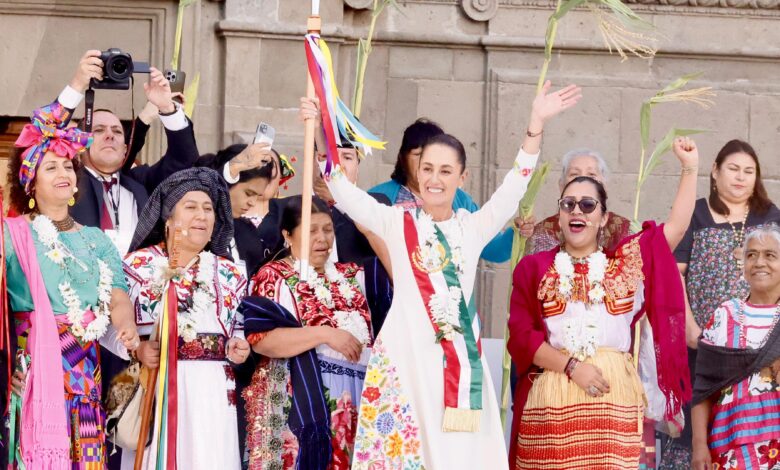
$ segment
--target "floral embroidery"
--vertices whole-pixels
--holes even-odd
[[[624,314],[630,312],[633,306],[633,298],[640,284],[644,280],[643,265],[638,236],[620,247],[612,258],[608,258],[608,264],[603,279],[604,303],[609,313],[613,315]],[[590,295],[590,283],[587,265],[581,264],[574,265],[574,272],[571,276],[570,291],[568,298],[559,291],[558,285],[562,276],[557,271],[554,263],[545,274],[540,282],[537,297],[543,304],[543,313],[545,317],[562,314],[568,301],[577,301],[587,303],[592,302]]]
[[[330,468],[328,469],[333,470],[349,469],[352,454],[354,449],[355,431],[357,427],[357,409],[353,402],[349,392],[345,391],[337,401],[333,400],[328,401],[331,407],[331,424],[333,453]]]
[[[774,468],[777,463],[780,462],[780,442],[775,439],[771,439],[767,444],[763,445],[758,448],[759,456],[760,463],[766,465],[770,468]]]
[[[226,343],[227,339],[224,335],[210,334],[197,334],[192,341],[185,341],[183,338],[179,337],[178,356],[178,360],[205,360],[224,361],[226,358]],[[226,368],[231,368],[227,364]]]
[[[402,391],[395,367],[391,365],[381,340],[376,340],[366,376],[365,386],[361,396],[358,432],[355,441],[355,456],[352,468],[370,470],[382,468],[389,470],[407,470],[423,468],[420,446],[419,426],[412,414],[411,406]]]
[[[287,418],[291,403],[288,387],[290,378],[287,360],[268,359],[264,363],[257,367],[250,384],[241,392],[246,404],[247,432],[246,444],[249,454],[248,470],[254,470],[293,468],[297,457],[298,447],[297,439],[289,430]]]

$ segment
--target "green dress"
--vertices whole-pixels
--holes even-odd
[[[107,456],[105,425],[105,412],[101,404],[101,391],[98,341],[82,341],[72,334],[68,325],[62,321],[68,310],[59,289],[59,284],[67,281],[80,298],[82,309],[98,305],[98,287],[100,277],[98,259],[104,261],[112,271],[112,287],[128,291],[119,254],[109,238],[99,228],[85,227],[76,232],[62,232],[58,234],[59,239],[76,260],[66,259],[63,266],[59,266],[46,256],[48,248],[41,243],[35,230],[31,227],[32,236],[36,249],[38,263],[54,313],[58,318],[57,326],[61,344],[64,381],[64,396],[68,422],[72,467],[87,470],[106,468]],[[4,227],[6,254],[7,286],[11,310],[16,313],[33,311],[34,307],[27,280],[14,249],[8,230]],[[30,356],[26,349],[30,323],[22,316],[17,314],[15,324],[18,347],[17,356],[17,367],[21,367],[22,358],[29,362]],[[15,397],[14,414],[21,411],[21,400]],[[18,423],[25,418],[17,414],[15,419]]]

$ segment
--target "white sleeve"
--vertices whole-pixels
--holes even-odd
[[[227,162],[224,166],[223,173],[223,177],[227,183],[233,185],[239,182],[240,176],[235,178],[232,175],[230,171],[230,162]]]
[[[171,115],[159,115],[159,119],[165,128],[172,131],[178,131],[184,129],[188,126],[188,122],[182,106],[181,106],[176,103],[173,103],[177,110]]]
[[[131,360],[127,350],[118,337],[117,331],[110,323],[105,334],[99,339],[99,343],[115,355],[124,360]]]
[[[83,99],[84,95],[71,87],[67,85],[58,96],[57,101],[63,106],[68,109],[73,109],[77,108]]]
[[[367,193],[350,182],[339,168],[335,168],[332,172],[330,178],[326,180],[329,189],[336,202],[336,207],[348,215],[356,222],[384,239],[388,236],[389,228],[394,217],[398,217],[403,209],[385,205],[377,201]],[[324,173],[325,162],[320,162],[320,168]]]
[[[466,224],[475,229],[470,231],[477,236],[481,247],[485,246],[500,231],[516,211],[519,202],[525,193],[538,159],[539,153],[533,155],[527,154],[521,147],[512,168],[507,174],[499,187],[481,209],[475,212],[468,214],[464,217]]]

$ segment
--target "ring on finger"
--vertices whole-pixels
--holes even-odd
[[[592,396],[598,396],[599,391],[597,387],[593,385],[592,385],[588,387],[588,393]]]

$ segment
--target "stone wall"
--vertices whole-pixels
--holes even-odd
[[[562,22],[548,77],[557,85],[575,82],[584,87],[584,99],[578,107],[547,126],[542,156],[553,164],[553,172],[540,197],[538,215],[550,214],[555,205],[560,156],[572,147],[592,147],[603,152],[614,174],[609,184],[611,209],[628,216],[632,211],[639,150],[639,109],[641,102],[673,78],[695,71],[705,72],[694,86],[712,86],[718,94],[710,111],[683,104],[662,105],[654,112],[652,138],[659,139],[671,126],[708,129],[710,133],[697,137],[701,147],[700,195],[706,190],[708,168],[721,145],[731,138],[748,139],[760,154],[771,197],[780,196],[780,159],[775,151],[780,127],[780,64],[780,9],[778,0],[640,0],[630,5],[663,33],[658,54],[651,60],[630,59],[623,62],[605,49],[590,11],[572,11]],[[555,4],[546,0],[398,0],[400,9],[389,8],[380,18],[367,74],[362,121],[388,141],[387,149],[361,164],[361,186],[366,187],[389,178],[403,129],[420,115],[432,118],[463,141],[469,154],[467,190],[480,202],[485,202],[510,165],[522,137],[541,62],[546,21]],[[282,151],[300,154],[303,127],[297,120],[297,99],[305,92],[305,60],[301,41],[309,6],[308,0],[202,0],[186,10],[182,66],[190,81],[199,71],[201,84],[194,118],[201,151],[214,151],[223,146],[250,138],[258,121],[270,122],[277,130],[276,144]],[[4,39],[0,49],[0,116],[25,116],[35,106],[50,100],[68,80],[83,49],[117,46],[132,52],[138,59],[163,64],[170,60],[177,3],[160,0],[56,1],[47,6],[16,0],[0,2],[0,28]],[[367,32],[371,0],[322,0],[323,35],[332,47],[339,86],[345,101],[352,95],[357,40]],[[480,277],[480,307],[485,317],[488,336],[502,335],[509,276],[507,265],[485,265]],[[641,218],[663,219],[670,207],[679,173],[678,165],[670,155],[645,187]],[[128,93],[98,92],[98,105],[117,109],[124,118],[130,116]],[[155,160],[163,146],[158,129],[151,139],[144,159]],[[135,103],[138,110],[143,103],[143,90],[136,84]]]

